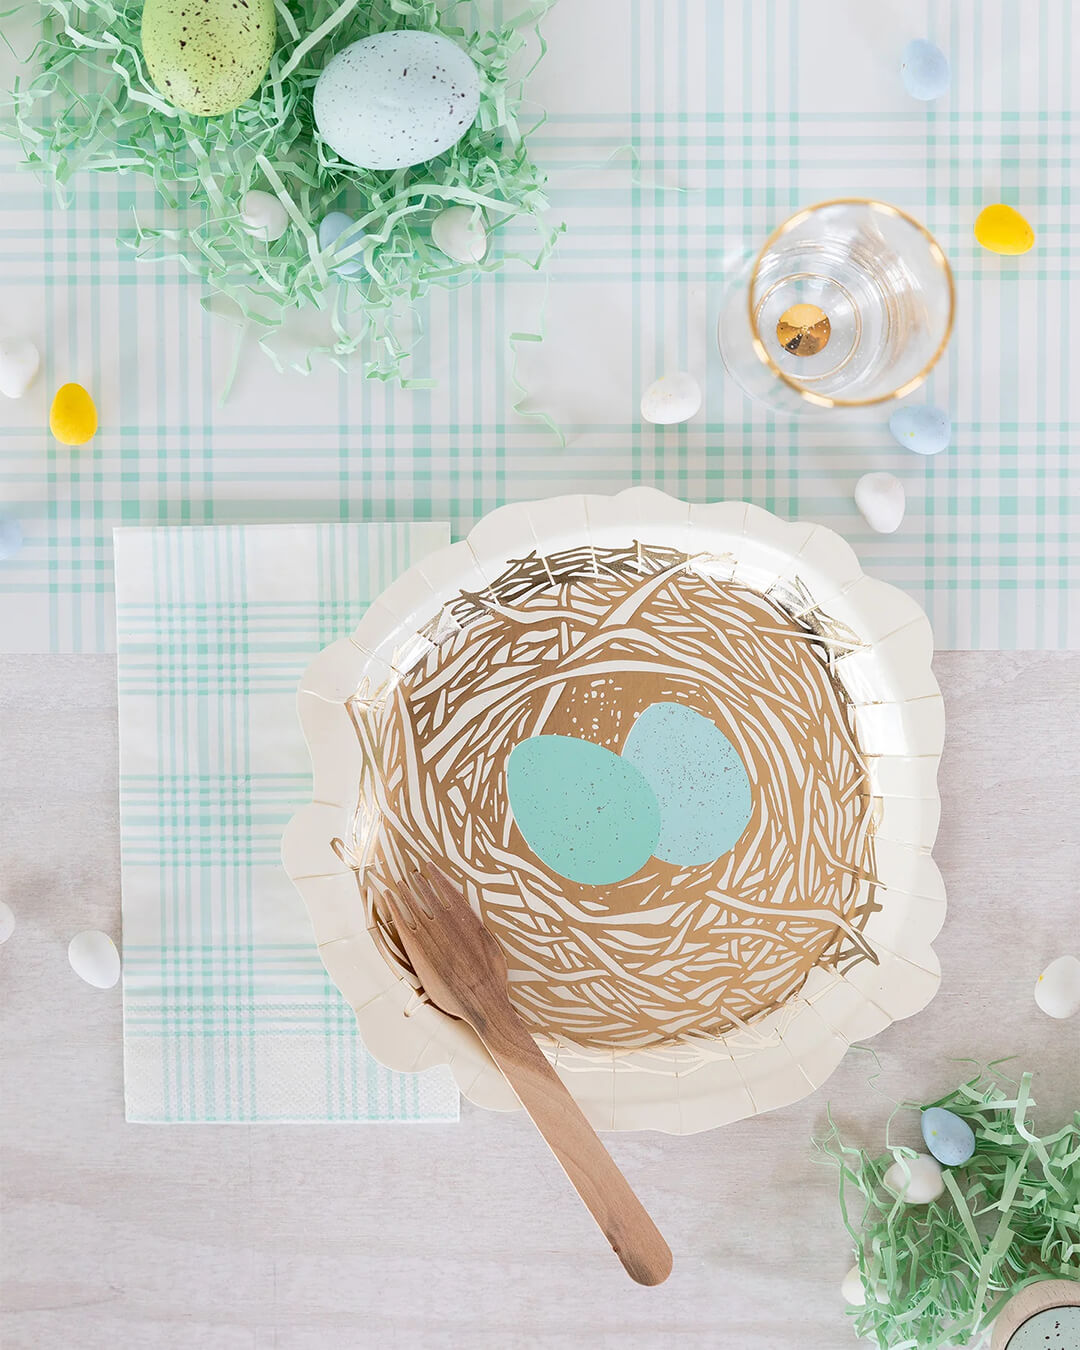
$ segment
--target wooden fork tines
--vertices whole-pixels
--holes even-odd
[[[670,1249],[603,1144],[513,1008],[508,996],[506,963],[501,948],[476,915],[459,889],[434,867],[427,875],[417,874],[386,898],[402,945],[431,1002],[444,1011],[469,1023],[483,1042],[632,1278],[643,1285],[656,1285],[667,1279],[673,1263]]]

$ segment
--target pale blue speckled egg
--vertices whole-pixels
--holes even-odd
[[[939,408],[928,406],[912,406],[898,409],[890,418],[889,427],[893,436],[900,445],[916,453],[927,456],[939,453],[949,445],[951,437],[951,424],[948,415]]]
[[[948,1166],[958,1166],[967,1162],[975,1153],[975,1135],[969,1124],[955,1113],[941,1107],[932,1107],[923,1111],[921,1121],[922,1134],[929,1152],[942,1164]]]
[[[1062,1305],[1057,1307],[1045,1309],[1025,1321],[1007,1341],[1005,1350],[1078,1350],[1080,1346],[1080,1306]]]
[[[653,853],[662,861],[685,867],[710,864],[733,847],[752,819],[753,797],[750,779],[738,751],[715,724],[691,708],[676,703],[654,703],[639,715],[628,735],[622,751],[623,759],[635,765],[655,793],[660,809],[661,831]]]
[[[948,59],[938,47],[924,39],[915,39],[907,44],[902,55],[901,66],[901,76],[906,90],[912,97],[924,101],[936,99],[946,93],[949,87],[951,71]]]
[[[361,168],[387,170],[416,165],[440,155],[458,142],[474,123],[479,106],[480,90],[478,70],[466,52],[445,36],[427,31],[403,30],[372,35],[348,46],[331,59],[318,79],[314,93],[314,117],[321,136],[341,158]]]

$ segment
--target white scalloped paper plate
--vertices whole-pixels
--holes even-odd
[[[690,506],[652,489],[634,488],[614,497],[571,496],[500,508],[478,523],[466,540],[440,551],[406,572],[372,605],[351,637],[332,644],[315,659],[301,682],[297,705],[313,761],[313,801],[293,818],[283,840],[283,863],[307,904],[325,967],[355,1011],[361,1035],[372,1054],[388,1067],[407,1072],[447,1063],[466,1098],[493,1109],[515,1109],[517,1101],[471,1029],[418,999],[412,983],[385,960],[367,927],[355,870],[336,853],[332,842],[348,836],[363,770],[361,750],[345,701],[370,695],[432,648],[418,632],[461,592],[482,590],[534,546],[545,556],[569,548],[648,544],[721,559],[731,579],[761,593],[790,587],[814,614],[852,628],[863,646],[837,663],[837,675],[855,709],[856,736],[874,794],[875,856],[881,906],[862,930],[878,962],[861,961],[844,974],[817,967],[796,997],[747,1027],[714,1040],[703,1054],[700,1042],[633,1051],[542,1045],[595,1127],[692,1133],[792,1103],[824,1083],[849,1046],[922,1009],[936,993],[941,973],[931,945],[945,917],[944,887],[931,855],[939,818],[936,773],[944,736],[943,703],[931,669],[932,633],[924,612],[903,592],[863,574],[852,549],[825,527],[785,521],[742,501]]]

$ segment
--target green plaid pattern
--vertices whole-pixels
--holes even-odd
[[[1069,338],[1077,285],[1070,248],[1077,160],[1079,17],[1071,0],[921,0],[901,6],[832,0],[564,0],[544,23],[550,49],[530,79],[531,98],[549,114],[534,153],[550,173],[553,213],[570,227],[545,278],[521,268],[432,297],[413,374],[439,380],[435,390],[403,393],[324,366],[309,378],[276,375],[256,351],[244,356],[233,398],[219,407],[236,331],[199,308],[199,288],[177,268],[135,263],[113,240],[136,206],[149,224],[165,219],[144,185],[82,174],[67,213],[4,153],[0,232],[6,325],[33,334],[45,351],[45,377],[33,398],[0,407],[0,500],[25,522],[27,547],[2,569],[0,641],[8,650],[104,650],[112,644],[110,528],[118,524],[450,518],[457,534],[498,503],[568,491],[610,492],[640,481],[691,499],[747,498],[783,515],[817,520],[846,534],[871,572],[909,591],[929,610],[941,647],[1054,648],[1080,644],[1080,346]],[[960,309],[954,340],[922,397],[948,408],[956,431],[950,451],[926,461],[896,447],[885,428],[889,409],[870,409],[850,420],[782,420],[749,403],[721,372],[714,330],[726,269],[796,207],[839,195],[882,196],[927,221],[956,270]],[[706,378],[706,406],[693,424],[663,431],[640,423],[636,408],[641,389],[664,368],[687,368]],[[44,429],[44,393],[68,378],[85,382],[99,398],[103,428],[90,449],[71,452],[53,444]],[[850,493],[858,475],[873,468],[895,471],[908,489],[908,517],[896,536],[875,536],[858,517]],[[906,96],[897,73],[902,46],[914,35],[937,40],[953,62],[950,94],[928,105]],[[981,206],[1000,199],[1020,207],[1037,231],[1032,253],[1002,259],[977,247],[971,226]],[[543,424],[515,414],[509,333],[536,333],[544,322],[546,341],[519,345],[519,372],[532,406],[548,409],[570,438],[561,450]],[[326,333],[323,315],[310,314],[296,324],[295,349]],[[503,230],[498,248],[528,248],[532,233],[524,224]]]
[[[325,974],[302,901],[278,860],[282,832],[291,815],[311,797],[311,774],[295,708],[296,685],[315,652],[354,627],[367,603],[410,563],[448,541],[446,525],[328,525],[129,529],[116,532],[124,959],[124,1033],[127,1118],[138,1122],[456,1120],[459,1100],[448,1070],[401,1076],[378,1066],[362,1048],[352,1012]]]

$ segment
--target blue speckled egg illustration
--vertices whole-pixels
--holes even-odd
[[[343,49],[326,65],[314,88],[314,117],[321,136],[341,158],[361,168],[385,170],[417,165],[437,156],[456,144],[474,123],[479,105],[480,89],[477,69],[465,51],[444,35],[424,31],[402,30],[372,35]]]
[[[661,829],[654,855],[662,861],[681,866],[707,865],[732,848],[750,821],[752,809],[751,784],[739,752],[713,723],[689,707],[673,703],[656,703],[647,708],[635,721],[622,750],[623,758],[637,767],[654,792],[660,807]]]
[[[924,39],[914,39],[905,46],[901,61],[901,76],[906,90],[912,97],[924,101],[936,99],[947,92],[950,82],[950,65],[944,53],[932,43]]]
[[[948,1166],[959,1166],[968,1161],[975,1153],[975,1137],[972,1128],[962,1117],[942,1107],[926,1108],[922,1113],[921,1124],[922,1135],[929,1151],[941,1164]]]
[[[636,873],[650,858],[660,833],[660,814],[655,795],[637,768],[603,746],[571,737],[544,734],[519,742],[510,753],[507,766],[507,790],[514,821],[529,847],[546,866],[571,881],[593,885],[614,884]]]
[[[948,446],[951,438],[951,423],[947,414],[940,409],[928,406],[912,406],[898,409],[890,418],[889,427],[894,438],[902,446],[916,453],[926,456],[938,454]]]

